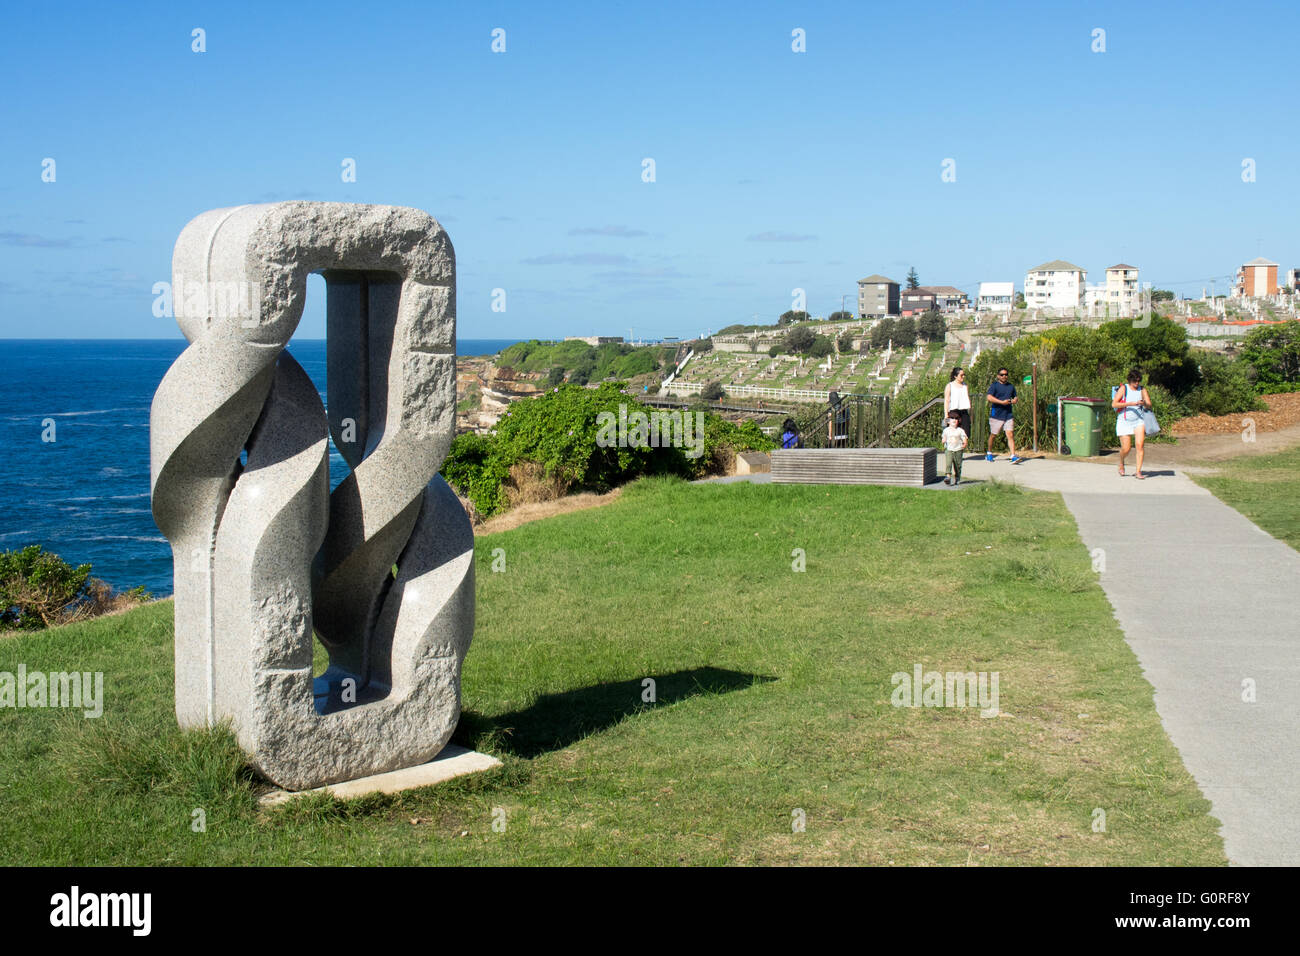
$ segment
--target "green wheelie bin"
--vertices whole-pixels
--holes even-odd
[[[1065,397],[1060,400],[1062,411],[1063,443],[1060,451],[1064,454],[1088,457],[1098,456],[1101,449],[1101,426],[1103,413],[1108,404],[1103,400],[1086,397]]]

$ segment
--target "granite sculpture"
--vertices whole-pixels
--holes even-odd
[[[438,472],[455,426],[455,274],[452,242],[434,218],[413,208],[335,203],[285,202],[212,210],[192,219],[177,239],[173,261],[173,310],[189,345],[164,376],[151,408],[151,487],[154,518],[174,550],[176,713],[183,728],[210,726],[228,719],[256,768],[281,787],[298,791],[432,760],[447,743],[460,716],[460,669],[472,635],[474,614],[473,533],[465,512]],[[321,273],[326,283],[328,416],[317,389],[286,347],[302,315],[309,273]],[[330,493],[329,437],[351,470]],[[313,681],[313,632],[329,653],[329,668]]]

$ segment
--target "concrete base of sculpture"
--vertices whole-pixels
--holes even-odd
[[[311,793],[329,792],[338,799],[353,799],[375,793],[394,793],[440,783],[457,777],[488,770],[501,766],[501,761],[492,756],[449,744],[434,760],[418,766],[366,776],[353,780],[302,791],[275,790],[260,797],[259,801],[262,806],[274,806]]]

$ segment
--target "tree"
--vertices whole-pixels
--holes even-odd
[[[806,353],[812,346],[818,337],[808,326],[797,326],[789,331],[785,337],[785,347],[787,351],[794,353]]]
[[[853,349],[853,341],[855,337],[853,331],[847,330],[841,334],[837,341],[839,351],[843,354],[850,353]]]
[[[911,316],[900,318],[895,325],[893,333],[893,341],[896,346],[905,347],[910,347],[915,344],[917,336],[916,324]]]
[[[1015,297],[1014,308],[1019,310],[1023,310],[1027,308],[1026,300],[1023,293],[1018,292]]]
[[[921,317],[917,325],[917,332],[929,342],[941,341],[946,336],[946,321],[941,313],[936,310],[927,310]]]
[[[1154,289],[1151,293],[1151,302],[1168,301],[1173,301],[1176,295],[1170,290]]]
[[[809,349],[810,355],[815,358],[823,358],[829,355],[835,350],[832,341],[829,336],[821,335],[816,335],[814,340]]]
[[[700,393],[701,398],[706,401],[718,401],[725,398],[726,394],[719,380],[705,384]]]
[[[784,326],[808,321],[809,317],[807,311],[800,311],[788,310],[782,313],[778,320],[778,326]]]
[[[843,322],[852,321],[854,317],[849,311],[833,311],[828,318],[828,321],[835,322]]]
[[[1166,317],[1153,315],[1149,324],[1142,327],[1132,319],[1122,319],[1100,325],[1100,331],[1109,338],[1127,344],[1132,351],[1135,363],[1146,374],[1150,383],[1162,386],[1180,395],[1195,385],[1198,379],[1196,364],[1189,356],[1189,347],[1184,326]]]
[[[713,350],[714,346],[712,338],[701,338],[693,343],[693,348],[698,354]]]
[[[875,349],[884,349],[890,340],[894,338],[895,320],[891,318],[883,318],[871,329],[870,340],[871,347]]]
[[[1246,336],[1239,353],[1242,362],[1254,370],[1257,390],[1262,393],[1283,390],[1288,386],[1300,383],[1300,322],[1295,320],[1276,325],[1261,326],[1251,330]]]
[[[774,358],[781,354],[781,347],[777,345],[773,345],[769,348],[768,353],[770,357]]]
[[[553,366],[548,375],[547,382],[548,386],[557,386],[563,383],[565,378],[565,371],[563,367],[559,366]]]
[[[907,286],[907,290],[914,290],[920,288],[919,277],[914,267],[910,268],[906,278]]]

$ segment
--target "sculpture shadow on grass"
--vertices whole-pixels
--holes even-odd
[[[628,717],[696,697],[737,691],[773,681],[777,678],[711,667],[701,667],[662,675],[653,675],[655,695],[654,703],[643,700],[646,689],[641,678],[592,686],[541,696],[528,708],[492,717],[469,711],[463,713],[453,742],[477,749],[492,741],[496,749],[526,759],[564,748],[588,735],[608,729]]]

